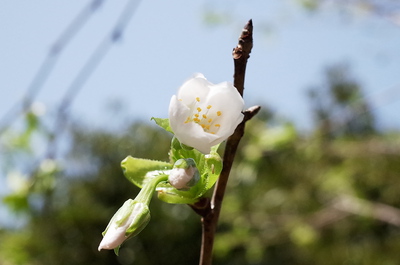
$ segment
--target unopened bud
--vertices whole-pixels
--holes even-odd
[[[99,252],[102,249],[115,249],[119,247],[123,242],[141,232],[148,223],[150,219],[150,212],[148,206],[144,203],[138,202],[129,198],[123,205],[114,215],[110,221],[106,229],[103,233],[103,238],[98,248]]]
[[[171,185],[177,189],[182,190],[188,189],[196,184],[200,180],[200,175],[195,162],[191,157],[187,159],[180,159],[176,161],[169,175],[168,180]]]

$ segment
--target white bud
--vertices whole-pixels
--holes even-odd
[[[99,252],[102,249],[113,249],[117,248],[126,240],[138,234],[148,223],[150,219],[150,213],[148,207],[145,203],[140,203],[131,199],[128,199],[112,218],[103,234],[103,238],[98,248]]]
[[[174,166],[169,175],[168,180],[171,185],[177,189],[182,190],[188,189],[193,186],[199,181],[200,177],[199,173],[194,160],[190,158],[186,159],[180,159],[175,162]]]

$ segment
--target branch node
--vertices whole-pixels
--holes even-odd
[[[244,116],[243,122],[246,122],[251,119],[260,111],[261,107],[261,106],[256,105],[258,106],[253,106],[249,108],[245,111],[243,112]]]

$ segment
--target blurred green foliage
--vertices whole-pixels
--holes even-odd
[[[362,101],[361,89],[357,82],[339,69],[331,68],[327,73],[327,83],[314,88],[310,98],[315,120],[315,127],[310,133],[302,134],[289,122],[276,122],[272,113],[265,112],[247,123],[245,135],[241,143],[228,185],[215,243],[214,264],[292,264],[298,265],[319,264],[397,264],[400,259],[400,177],[400,134],[378,131],[367,103]],[[102,234],[109,220],[126,199],[135,197],[139,190],[123,176],[120,163],[127,155],[167,161],[171,135],[152,124],[136,122],[126,125],[117,132],[89,128],[75,123],[68,128],[69,148],[62,162],[43,161],[31,177],[14,174],[10,178],[19,181],[18,188],[3,200],[26,224],[15,228],[1,228],[0,233],[0,264],[10,265],[83,264],[198,264],[201,235],[200,218],[186,205],[167,204],[154,198],[150,206],[152,218],[148,226],[139,235],[124,243],[118,257],[111,251],[96,251]],[[28,140],[21,149],[19,143],[4,150],[17,157],[30,150]],[[28,118],[27,131],[32,134],[29,123],[34,125]],[[357,106],[364,106],[362,113]]]

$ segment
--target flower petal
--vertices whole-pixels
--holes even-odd
[[[222,113],[218,122],[220,125],[220,127],[217,134],[224,140],[234,133],[234,131],[238,125],[243,119],[244,115],[242,113],[244,103],[243,99],[232,84],[227,82],[225,82],[216,85],[211,89],[207,99],[207,103],[218,108],[218,110]],[[213,142],[214,146],[215,145],[221,142]]]
[[[188,80],[179,88],[178,93],[178,99],[182,100],[182,102],[190,108],[193,103],[195,103],[195,101],[196,97],[205,99],[210,91],[210,87],[211,83],[205,79],[204,75],[200,74],[195,74],[194,77]]]
[[[192,122],[185,123],[186,118],[190,115],[189,108],[177,99],[175,95],[171,99],[169,111],[170,123],[171,127],[179,141],[184,144],[192,147],[198,150],[203,153],[209,153],[211,147],[209,143],[216,140],[218,137],[215,135],[205,133],[203,129],[199,124]]]

